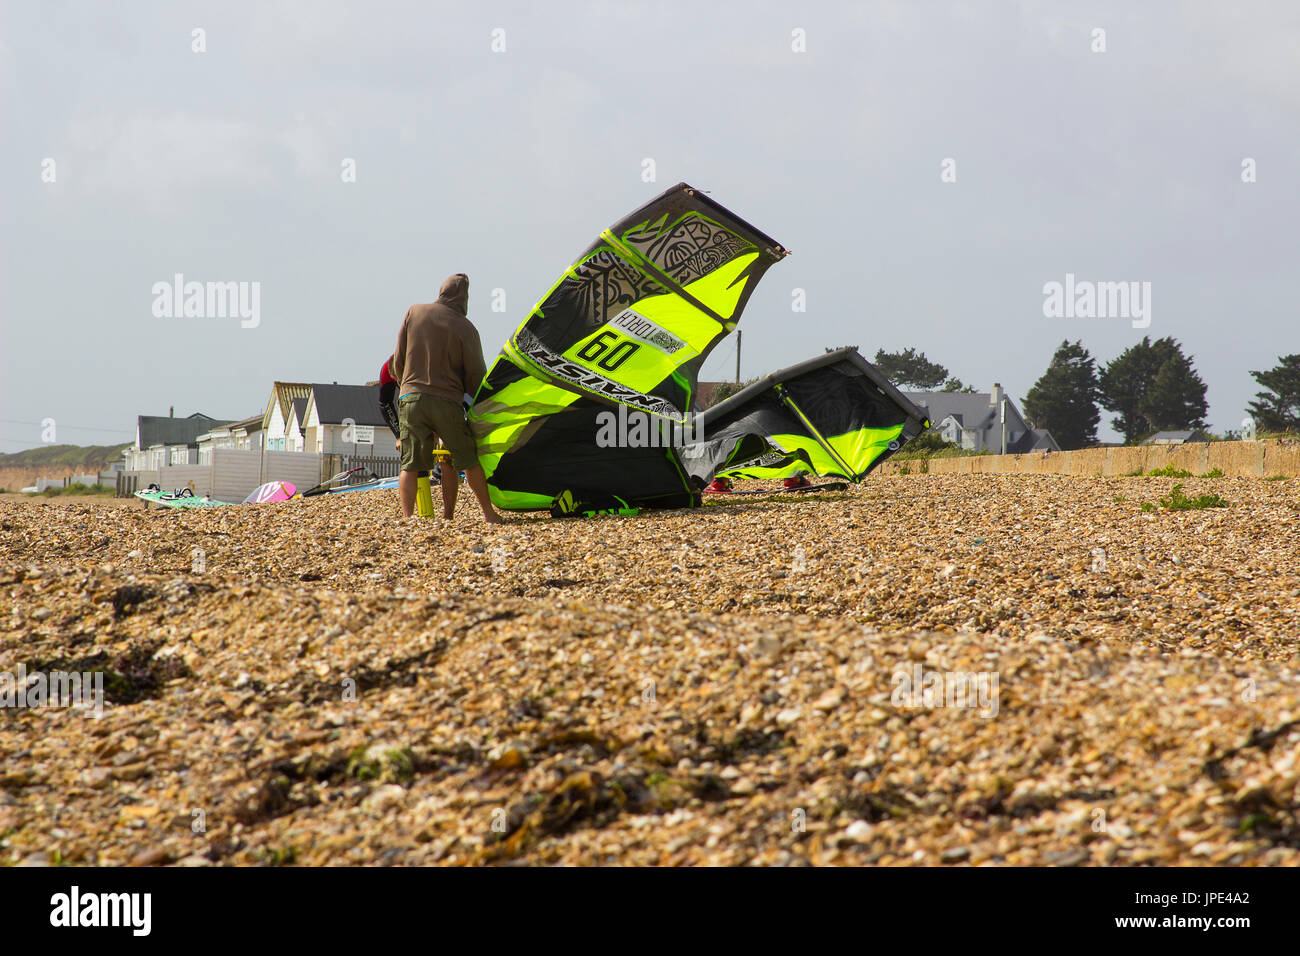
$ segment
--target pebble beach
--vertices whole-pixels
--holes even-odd
[[[177,511],[90,500],[0,500],[0,673],[102,673],[103,713],[49,701],[0,713],[0,864],[93,865],[1295,865],[1300,862],[1300,479],[1183,479],[1187,494],[1218,493],[1229,507],[1176,511],[1159,506],[1174,479],[912,474],[873,477],[843,493],[714,496],[700,509],[578,520],[516,515],[498,529],[483,526],[466,489],[454,521],[399,519],[394,492],[362,492],[268,505]]]

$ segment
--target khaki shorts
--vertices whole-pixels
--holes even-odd
[[[461,405],[443,398],[423,393],[402,396],[398,401],[399,430],[401,441],[401,470],[421,472],[432,470],[434,463],[433,453],[440,437],[444,447],[451,452],[456,470],[460,471],[473,467],[478,463],[476,445]]]

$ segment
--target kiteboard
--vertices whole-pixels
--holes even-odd
[[[135,492],[135,496],[149,503],[171,508],[205,508],[229,506],[237,503],[224,501],[205,496],[196,495],[190,488],[181,488],[171,492],[164,492],[155,485],[151,485],[144,491]],[[261,485],[247,496],[242,503],[271,503],[289,500],[296,492],[296,488],[292,483],[275,481]]]
[[[195,495],[189,488],[179,489],[173,492],[165,492],[152,486],[144,491],[136,492],[135,496],[149,503],[171,508],[204,508],[222,506],[229,503],[202,496]]]
[[[395,477],[374,480],[359,484],[327,489],[327,493],[332,495],[360,491],[386,490],[397,488],[399,479]]]

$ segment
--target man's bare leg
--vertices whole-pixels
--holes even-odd
[[[408,518],[414,514],[417,494],[419,472],[402,470],[399,476],[399,495],[404,516]]]
[[[466,479],[480,504],[485,522],[489,524],[499,524],[503,522],[492,506],[484,472],[481,465],[476,464],[465,470]]]
[[[441,484],[444,509],[444,520],[452,520],[457,497],[459,480],[457,471],[447,462],[443,462],[441,468]]]

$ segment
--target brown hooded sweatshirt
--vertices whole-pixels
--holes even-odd
[[[485,365],[478,333],[466,316],[468,299],[468,277],[463,274],[454,274],[443,282],[436,303],[412,305],[404,317],[395,351],[390,360],[392,375],[399,383],[398,396],[416,392],[430,394],[462,404],[464,394],[474,395],[485,374]]]

